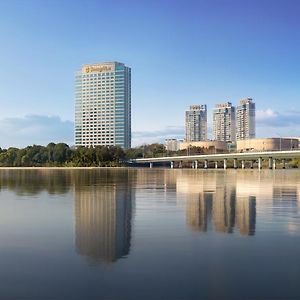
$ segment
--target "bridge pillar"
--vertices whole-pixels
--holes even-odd
[[[219,168],[218,167],[218,163],[219,162],[215,161],[215,169]]]
[[[253,168],[254,163],[252,159],[250,163],[250,168],[253,169]]]
[[[285,169],[286,167],[286,160],[284,158],[282,161],[283,167],[281,168]]]
[[[204,169],[207,169],[208,167],[208,160],[205,160],[204,163]]]
[[[258,168],[259,170],[262,169],[262,159],[260,156],[258,159]]]
[[[151,167],[149,168],[153,168],[153,162],[150,162],[149,166]]]
[[[170,168],[173,169],[174,167],[174,162],[172,160],[170,163]]]
[[[238,163],[236,157],[234,160],[234,169],[237,169],[238,167]]]
[[[276,159],[274,158],[272,162],[272,169],[275,170],[276,168]]]
[[[224,159],[224,170],[228,169],[227,168],[227,159]]]
[[[242,162],[242,169],[245,169],[245,160],[242,160],[241,164]]]
[[[194,168],[197,169],[198,169],[198,161],[196,161],[198,160],[194,161]]]
[[[182,161],[179,161],[179,168],[182,168]]]
[[[269,157],[269,169],[272,169],[272,157]]]

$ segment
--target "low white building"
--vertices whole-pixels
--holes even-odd
[[[193,147],[197,147],[209,149],[211,148],[215,149],[216,152],[226,152],[227,150],[227,143],[223,141],[215,141],[207,140],[207,141],[189,142],[184,142],[180,143],[180,150],[184,150]]]
[[[165,147],[167,151],[178,151],[180,149],[180,145],[181,141],[174,138],[169,138],[171,139],[165,139]]]

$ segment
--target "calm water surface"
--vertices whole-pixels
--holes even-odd
[[[0,170],[0,299],[300,299],[300,170],[257,171],[253,170],[206,170],[120,169],[104,169],[100,170]]]

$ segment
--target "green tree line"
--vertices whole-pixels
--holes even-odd
[[[46,146],[34,145],[20,149],[12,147],[5,149],[0,149],[0,166],[13,167],[49,166],[68,166],[72,167],[89,166],[120,166],[125,159],[125,153],[123,149],[119,147],[105,147],[103,146],[70,148],[66,143],[50,143]]]
[[[120,166],[125,165],[126,161],[131,159],[140,158],[185,155],[189,155],[205,153],[214,153],[214,149],[210,149],[195,147],[190,148],[187,150],[182,150],[174,152],[166,150],[163,144],[151,144],[125,150],[120,147],[114,146],[76,147],[78,148],[73,148],[64,143],[50,143],[46,146],[34,145],[19,149],[20,148],[11,147],[7,149],[0,149],[0,167],[21,167],[44,166],[59,166],[82,167]]]

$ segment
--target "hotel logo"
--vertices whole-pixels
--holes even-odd
[[[83,73],[101,72],[111,71],[113,71],[113,67],[112,66],[104,65],[84,65],[82,69]]]

